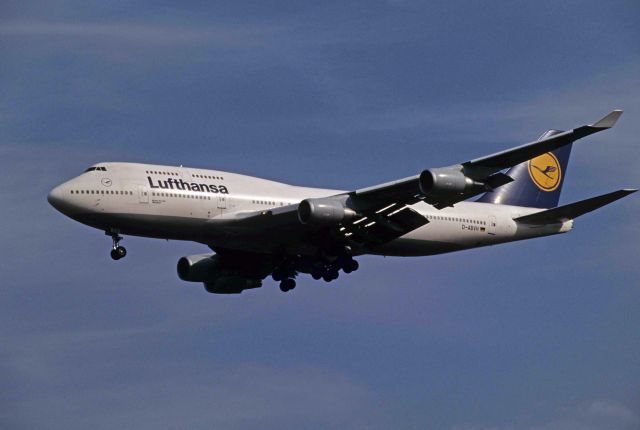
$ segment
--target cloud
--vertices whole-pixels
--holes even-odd
[[[596,3],[586,7],[517,4],[515,8],[405,2],[398,6],[342,2],[309,5],[262,2],[189,2],[176,6],[81,1],[64,4],[19,2],[9,6],[0,34],[4,62],[0,108],[0,168],[3,172],[2,285],[0,289],[0,428],[174,427],[219,428],[451,428],[452,423],[503,424],[502,430],[633,428],[639,414],[625,403],[624,391],[638,382],[633,327],[637,326],[637,224],[628,221],[639,203],[636,195],[583,219],[572,235],[424,259],[361,258],[362,270],[327,286],[302,278],[295,292],[283,296],[271,280],[261,289],[230,298],[205,294],[201,285],[181,282],[174,273],[177,257],[205,250],[202,244],[125,237],[130,256],[116,264],[108,256],[110,240],[101,232],[68,220],[47,204],[47,191],[97,161],[120,160],[206,166],[298,183],[335,187],[364,186],[513,146],[536,137],[547,127],[566,127],[594,120],[614,107],[627,109],[616,129],[587,138],[574,153],[564,197],[573,200],[637,182],[638,88],[637,28],[634,9]],[[549,402],[534,419],[507,420],[542,395]],[[578,392],[592,400],[554,411],[553,405]]]
[[[620,403],[610,400],[595,400],[590,404],[587,415],[614,421],[625,424],[636,425],[640,423],[640,419],[637,414]]]
[[[379,418],[374,410],[376,399],[367,388],[338,373],[310,367],[276,367],[253,364],[210,363],[205,367],[187,360],[179,365],[155,362],[136,363],[137,372],[124,375],[103,366],[82,365],[74,369],[66,368],[68,379],[57,383],[35,396],[13,403],[11,411],[2,411],[4,420],[18,421],[21,412],[24,427],[47,420],[49,429],[89,427],[98,429],[127,428],[146,429],[169,428],[270,429],[286,427],[315,428],[374,427]],[[105,372],[112,375],[110,380],[95,384],[83,379],[83,375]]]
[[[518,424],[502,426],[486,426],[470,425],[454,426],[452,430],[599,430],[603,429],[612,430],[636,430],[640,421],[638,414],[619,402],[609,399],[597,399],[588,402],[584,402],[563,408],[557,412],[556,416],[541,423],[533,424]]]
[[[105,23],[95,22],[67,22],[19,21],[0,24],[0,36],[7,38],[12,38],[36,37],[45,39],[58,38],[82,41],[87,39],[119,43],[123,42],[149,46],[202,45],[236,48],[261,45],[265,37],[276,29],[256,26],[231,26],[223,24],[218,25],[214,24],[206,28],[199,28],[191,26],[157,25],[122,22],[109,22]]]

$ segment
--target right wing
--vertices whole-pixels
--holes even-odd
[[[573,142],[581,138],[613,127],[624,111],[616,109],[594,124],[579,127],[533,142],[483,157],[446,167],[424,170],[422,174],[354,191],[349,194],[354,205],[360,208],[381,207],[393,203],[411,204],[422,200],[440,209],[489,191],[512,181],[511,177],[499,172],[506,169]]]
[[[546,139],[533,142],[463,163],[462,165],[467,176],[475,178],[481,178],[516,165],[536,157],[544,153],[549,152],[587,136],[613,127],[621,116],[623,112],[622,110],[614,110],[600,120],[593,124],[579,127],[571,130],[556,134]]]
[[[268,210],[230,214],[212,219],[211,223],[224,223],[225,227],[236,231],[238,236],[249,237],[253,236],[268,237],[274,247],[285,247],[290,244],[303,242],[319,248],[329,248],[334,244],[346,244],[366,249],[370,249],[399,237],[428,223],[427,219],[409,206],[421,201],[440,209],[494,189],[514,180],[501,171],[589,135],[613,127],[622,114],[622,110],[615,110],[591,125],[586,125],[517,147],[451,166],[424,170],[418,175],[340,194],[323,198],[306,199],[302,203]]]

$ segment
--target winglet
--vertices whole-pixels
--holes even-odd
[[[616,109],[592,125],[592,127],[601,128],[610,128],[614,126],[624,111],[620,109]]]

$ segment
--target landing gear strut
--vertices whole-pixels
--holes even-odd
[[[113,260],[118,260],[126,256],[127,252],[125,247],[119,245],[119,243],[123,238],[116,232],[107,232],[106,234],[111,236],[113,241],[112,249],[111,250],[110,255]]]

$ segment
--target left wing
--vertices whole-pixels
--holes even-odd
[[[372,209],[356,212],[345,208],[346,195],[340,195],[318,199],[308,199],[299,204],[284,206],[268,210],[233,213],[212,218],[208,223],[212,226],[224,227],[225,231],[242,239],[244,248],[254,238],[261,238],[263,243],[267,242],[271,251],[286,249],[295,244],[298,250],[303,243],[308,250],[331,249],[339,245],[348,245],[357,250],[369,249],[397,238],[428,223],[427,219],[416,211],[403,203],[392,203],[378,209]],[[331,217],[326,217],[328,210],[324,204],[327,200],[331,202],[331,206],[337,210],[333,212]],[[304,209],[305,205],[310,206],[313,213],[309,216]]]

